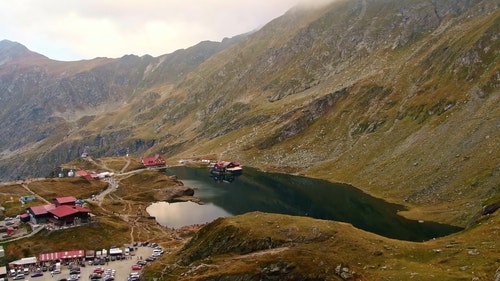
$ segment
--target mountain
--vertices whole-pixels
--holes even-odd
[[[111,148],[102,141],[107,133],[90,133],[84,128],[87,123],[114,110],[127,112],[122,109],[130,99],[138,99],[137,106],[146,101],[149,94],[154,96],[154,92],[148,93],[158,87],[163,87],[163,81],[176,81],[191,71],[210,56],[244,37],[240,36],[219,42],[202,42],[190,48],[159,57],[127,55],[119,59],[98,58],[86,61],[68,62],[53,61],[45,57],[31,52],[22,45],[5,40],[1,41],[0,49],[8,51],[0,57],[4,63],[0,68],[0,97],[1,101],[0,130],[3,135],[0,145],[0,156],[5,162],[0,168],[1,177],[9,179],[22,178],[29,176],[45,176],[57,166],[79,156],[85,148],[97,146],[109,150],[117,150],[124,149],[123,143],[118,142]],[[119,134],[127,134],[128,126],[121,126]],[[115,151],[107,152],[112,153],[120,153]]]
[[[20,43],[14,42],[7,40],[2,40],[0,43],[0,65],[6,64],[11,61],[28,60],[44,59],[46,57],[36,53],[32,52],[27,48]]]
[[[486,202],[499,201],[499,105],[500,71],[499,54],[500,14],[498,2],[493,0],[398,1],[394,0],[338,0],[322,6],[297,6],[257,31],[220,42],[202,42],[196,46],[159,57],[129,55],[118,59],[99,58],[74,62],[58,62],[30,52],[15,43],[2,41],[0,50],[10,50],[0,56],[0,131],[2,138],[0,145],[0,175],[4,179],[46,176],[59,165],[78,157],[85,150],[97,157],[123,155],[128,152],[139,157],[161,152],[173,163],[178,159],[213,158],[236,159],[248,166],[316,177],[338,182],[347,182],[375,196],[408,206],[407,217],[464,225]]]

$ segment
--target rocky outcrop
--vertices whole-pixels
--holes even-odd
[[[492,214],[497,211],[500,207],[500,202],[495,202],[497,203],[494,203],[483,206],[482,210],[477,212],[471,219],[467,225],[467,229],[468,228],[474,225],[479,221],[481,217],[486,216]]]
[[[175,186],[156,190],[154,194],[154,199],[158,201],[180,201],[182,200],[178,200],[181,198],[185,198],[181,201],[187,201],[188,199],[186,198],[191,198],[194,194],[194,189],[190,187],[182,185],[179,185]]]

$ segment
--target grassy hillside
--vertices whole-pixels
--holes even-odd
[[[285,44],[277,49],[273,40],[260,40],[267,52],[255,54],[243,44],[229,49],[223,55],[239,58],[219,69],[220,59],[207,60],[200,68],[201,74],[193,79],[188,90],[205,98],[206,108],[185,117],[192,125],[179,130],[166,121],[158,132],[174,136],[155,148],[177,159],[215,155],[223,158],[240,160],[247,165],[269,170],[297,173],[338,182],[347,182],[375,196],[410,206],[413,210],[404,214],[415,219],[425,218],[464,226],[476,210],[499,193],[500,152],[497,125],[500,117],[498,75],[500,68],[498,52],[500,48],[497,36],[500,11],[488,0],[461,11],[446,10],[447,2],[439,13],[448,13],[444,18],[428,14],[430,6],[409,8],[408,19],[416,30],[406,30],[407,26],[389,28],[391,20],[398,24],[401,14],[394,12],[390,21],[380,22],[389,11],[409,4],[370,2],[366,7],[359,1],[333,3],[331,12],[317,11],[301,18],[310,20]],[[266,86],[258,88],[238,83],[241,73]],[[350,18],[353,28],[346,27],[342,19],[356,14],[360,16]],[[274,22],[262,30],[262,35],[276,28]],[[263,71],[253,76],[245,74],[255,67]],[[492,8],[489,13],[477,17],[485,7]],[[219,82],[220,86],[209,85],[206,80]],[[290,13],[284,17],[293,18],[297,14]],[[341,14],[346,8],[351,14]],[[381,29],[367,28],[369,24]],[[436,19],[431,22],[425,15]],[[252,65],[248,70],[242,65]],[[287,57],[294,52],[299,55]]]
[[[181,250],[171,252],[157,263],[147,267],[146,278],[158,278],[158,280],[408,280],[412,279],[421,280],[492,280],[498,266],[496,240],[499,222],[497,214],[482,218],[481,224],[457,234],[422,243],[405,242],[388,239],[356,229],[349,224],[298,217],[260,213],[256,212],[230,218],[219,219],[200,230]]]
[[[103,248],[139,241],[153,241],[162,245],[166,252],[163,256],[147,266],[143,272],[145,280],[240,280],[432,280],[492,280],[499,265],[497,245],[498,229],[500,224],[498,212],[476,217],[476,221],[466,230],[444,237],[420,243],[394,240],[357,229],[350,224],[302,217],[254,212],[228,218],[218,219],[198,230],[199,226],[177,229],[163,228],[147,217],[144,211],[158,193],[174,189],[182,184],[174,177],[167,177],[161,172],[154,170],[131,168],[129,159],[122,157],[96,159],[92,161],[85,161],[86,169],[95,170],[113,166],[116,171],[127,170],[114,176],[120,187],[99,201],[87,200],[87,206],[97,216],[92,224],[64,230],[50,231],[44,230],[33,237],[5,244],[6,256],[0,262],[5,262],[46,252],[74,249],[86,249]],[[69,195],[84,198],[99,193],[108,186],[102,181],[91,181],[75,178],[56,178],[0,186],[0,193],[7,215],[11,216],[20,212],[19,202],[6,202],[11,198],[17,198],[27,192],[26,187],[39,195],[30,205],[43,204],[43,200],[52,201],[54,194]],[[67,164],[72,167],[81,160]]]

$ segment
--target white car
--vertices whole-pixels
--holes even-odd
[[[51,271],[51,274],[60,274],[61,272],[61,270],[59,269],[53,269],[55,270]]]

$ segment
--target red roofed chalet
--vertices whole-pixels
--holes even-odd
[[[84,223],[89,221],[90,215],[90,210],[74,204],[77,199],[72,196],[67,196],[65,197],[61,197],[54,199],[54,204],[41,205],[29,207],[27,210],[27,214],[29,214],[31,221],[36,224],[45,223],[53,223],[57,225],[65,225],[79,223]]]
[[[83,170],[79,170],[75,172],[75,175],[81,177],[88,179],[91,179],[91,177],[90,173],[86,172],[88,171]]]
[[[57,225],[63,225],[74,224],[80,222],[88,222],[90,210],[79,206],[73,206],[63,205],[49,211],[53,216],[49,221],[53,222]]]
[[[61,197],[54,199],[54,203],[56,206],[60,206],[65,205],[74,206],[76,202],[77,199],[75,197],[71,196],[67,196],[65,197]]]
[[[33,223],[37,224],[41,223],[45,223],[49,220],[48,219],[52,217],[52,214],[49,213],[49,210],[55,209],[57,207],[53,204],[49,204],[45,205],[33,206],[27,209],[27,213],[30,215],[30,219]]]
[[[155,156],[151,157],[146,157],[141,159],[142,164],[147,167],[158,167],[165,166],[166,164],[166,160],[161,155],[157,154]]]

